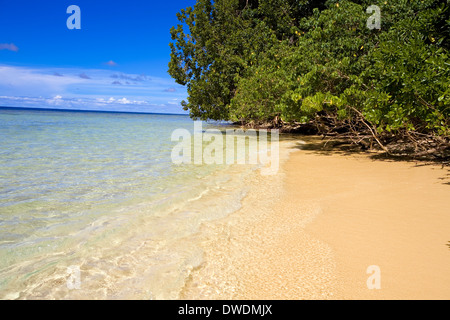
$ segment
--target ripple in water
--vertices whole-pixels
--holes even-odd
[[[174,144],[170,139],[172,131],[180,127],[193,131],[193,123],[187,116],[92,113],[17,110],[0,110],[0,271],[0,299],[77,299],[176,299],[190,273],[202,264],[203,254],[199,248],[197,234],[203,222],[221,218],[238,209],[245,192],[244,177],[254,173],[248,166],[190,165],[179,166],[172,164],[170,155]],[[66,284],[70,277],[68,267],[79,268],[80,288],[70,290]]]

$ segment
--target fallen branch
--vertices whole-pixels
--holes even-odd
[[[369,130],[373,137],[377,142],[382,149],[388,154],[391,155],[390,151],[382,144],[371,127],[367,124],[362,113],[360,111],[353,107],[349,106],[346,106],[353,110],[361,117],[361,121]]]

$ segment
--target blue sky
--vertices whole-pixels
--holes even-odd
[[[170,28],[178,24],[176,13],[182,9],[195,4],[195,0],[148,1],[107,1],[103,0],[39,1],[0,0],[0,105],[19,107],[43,107],[96,110],[185,113],[180,106],[180,102],[187,97],[186,88],[175,83],[167,73],[167,66],[170,59]],[[66,12],[69,5],[77,5],[81,10],[81,30],[68,30],[66,22],[71,15]]]

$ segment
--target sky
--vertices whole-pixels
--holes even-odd
[[[89,110],[169,113],[185,113],[179,103],[187,97],[186,87],[176,84],[167,72],[170,59],[170,28],[179,24],[175,14],[182,9],[195,4],[195,0],[145,1],[138,0],[120,1],[91,0],[47,1],[0,0],[0,106]],[[74,20],[76,12],[67,9],[72,5],[76,5],[80,10],[79,19]],[[80,29],[68,29],[68,23],[72,27],[79,23]]]

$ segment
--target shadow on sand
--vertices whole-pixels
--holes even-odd
[[[316,136],[307,136],[284,134],[280,138],[284,141],[297,141],[293,147],[293,148],[314,153],[324,156],[329,156],[338,154],[346,156],[357,155],[357,154],[366,155],[374,161],[409,162],[413,167],[432,166],[441,169],[446,168],[446,174],[442,177],[438,179],[442,181],[442,184],[450,185],[450,165],[437,160],[423,160],[415,159],[410,156],[393,156],[381,151],[370,151],[364,150],[347,140],[337,139],[329,139]],[[304,144],[300,143],[299,140],[304,141]]]

